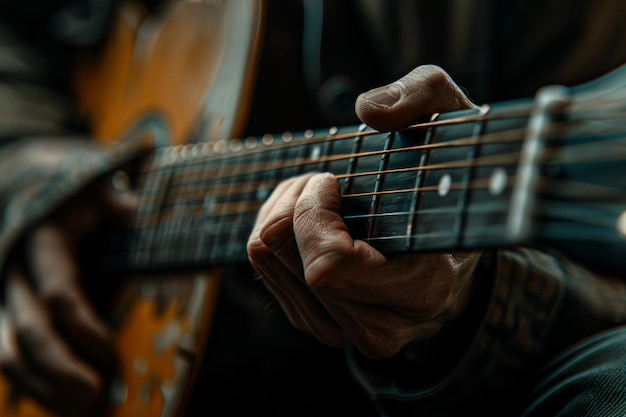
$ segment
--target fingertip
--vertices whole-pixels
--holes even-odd
[[[389,123],[389,119],[388,115],[393,107],[401,99],[401,92],[397,86],[385,86],[360,94],[355,101],[355,111],[359,119],[368,126],[380,131],[385,131],[393,129],[393,125]]]
[[[360,95],[355,102],[355,112],[363,123],[379,131],[390,131],[405,128],[422,120],[428,119],[432,114],[476,107],[444,69],[435,65],[422,65],[414,69],[398,80],[388,85],[371,90]]]

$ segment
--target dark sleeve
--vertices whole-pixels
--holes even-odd
[[[493,267],[490,273],[486,267],[479,272],[493,274],[494,279],[485,313],[481,322],[460,356],[452,356],[456,362],[445,363],[446,351],[430,352],[431,359],[420,357],[425,351],[419,346],[409,348],[390,361],[373,361],[365,359],[354,352],[349,352],[348,360],[355,377],[372,397],[385,408],[406,413],[418,410],[427,414],[427,410],[437,410],[438,415],[457,414],[470,404],[474,406],[498,396],[503,398],[520,388],[532,371],[544,361],[570,344],[596,332],[626,322],[626,281],[617,278],[594,273],[559,255],[524,249],[498,251],[490,261]],[[428,362],[437,364],[439,373],[424,367]]]
[[[42,28],[32,27],[35,23],[43,25],[47,21],[36,8],[40,2],[22,2],[22,7],[31,6],[38,12],[27,18],[22,15],[17,4],[10,1],[0,5],[0,124],[0,272],[4,269],[7,255],[18,237],[26,228],[34,224],[78,190],[98,176],[119,165],[137,151],[131,143],[116,147],[100,145],[90,139],[77,121],[67,83],[70,44],[46,37]]]

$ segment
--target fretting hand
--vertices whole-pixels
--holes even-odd
[[[473,283],[470,278],[479,260],[479,253],[450,254],[416,254],[387,258],[363,241],[352,239],[339,213],[341,203],[338,182],[331,174],[310,174],[282,182],[260,210],[257,221],[248,243],[248,255],[254,267],[280,304],[295,327],[311,332],[321,342],[334,347],[354,346],[367,356],[375,358],[390,357],[410,343],[432,339],[449,322],[464,312],[469,304]],[[392,130],[405,127],[430,114],[467,108],[474,106],[444,71],[435,66],[422,66],[390,85],[361,94],[356,103],[356,112],[363,122],[379,130]]]

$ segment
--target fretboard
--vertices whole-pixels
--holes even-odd
[[[258,209],[281,180],[307,172],[330,172],[338,176],[343,198],[342,215],[354,238],[366,241],[384,253],[464,249],[510,245],[512,241],[504,234],[513,183],[528,113],[528,104],[520,102],[516,108],[507,107],[504,117],[499,117],[499,108],[464,111],[443,115],[412,129],[388,133],[376,132],[364,126],[352,126],[225,141],[212,144],[195,144],[157,149],[138,181],[142,204],[133,227],[117,247],[117,262],[132,269],[194,268],[247,261],[246,245]]]

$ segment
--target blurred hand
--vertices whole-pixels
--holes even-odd
[[[110,333],[105,325],[95,313],[88,299],[81,289],[82,276],[77,258],[78,249],[86,237],[106,220],[121,219],[136,206],[136,198],[129,192],[117,192],[108,181],[95,185],[59,209],[27,235],[20,246],[12,255],[7,271],[5,286],[5,301],[0,323],[0,364],[2,371],[19,393],[31,396],[52,411],[64,416],[98,415],[95,411],[104,399],[106,389],[103,370],[111,371],[115,365],[115,354]]]
[[[311,332],[321,342],[334,347],[354,346],[367,356],[375,358],[391,357],[409,343],[429,340],[436,335],[447,323],[463,313],[468,305],[473,283],[471,277],[480,255],[476,253],[454,254],[415,254],[387,258],[363,241],[352,239],[339,213],[341,200],[338,183],[331,174],[310,174],[282,182],[261,209],[248,243],[248,253],[252,264],[280,304],[295,327]],[[422,66],[390,85],[366,92],[357,99],[356,112],[363,122],[379,130],[400,129],[434,113],[468,108],[474,106],[442,69],[432,66]]]

